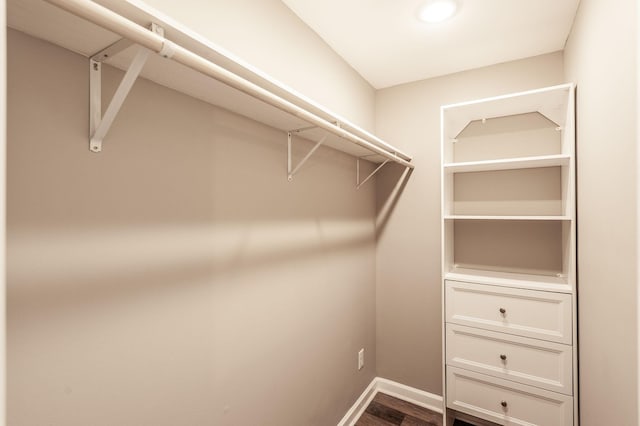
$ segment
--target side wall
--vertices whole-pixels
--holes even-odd
[[[378,92],[376,102],[376,133],[383,138],[392,138],[398,147],[414,155],[415,170],[399,198],[388,197],[397,180],[397,169],[389,168],[378,179],[378,218],[376,319],[378,375],[437,394],[442,394],[440,218],[440,105],[553,85],[563,82],[563,54],[559,52],[385,89]],[[388,205],[396,201],[395,207],[392,211]]]
[[[144,0],[144,2],[181,23],[288,86],[366,130],[372,131],[374,126],[374,89],[315,33],[305,24],[280,0],[183,0],[177,2],[173,0]]]
[[[637,296],[637,218],[636,213],[637,151],[637,74],[636,49],[638,25],[635,0],[606,1],[582,0],[565,52],[566,79],[577,83],[578,236],[580,383],[582,426],[610,424],[637,425]]]
[[[5,251],[6,247],[6,141],[6,105],[6,30],[0,33],[0,289],[6,289]],[[0,291],[0,354],[0,397],[0,425],[5,425],[6,401],[6,331],[6,291]],[[0,28],[5,28],[6,24],[6,4],[5,0],[0,0]]]
[[[88,152],[88,81],[86,58],[11,30],[9,34],[8,250],[8,423],[14,425],[274,425],[335,425],[375,375],[375,186],[354,190],[354,158],[330,149],[320,149],[291,184],[286,180],[286,138],[280,132],[143,80],[137,81],[108,136],[108,148],[98,155]],[[103,88],[107,100],[122,73],[106,67]],[[357,372],[357,351],[366,348],[366,367]],[[296,143],[298,157],[310,147]]]

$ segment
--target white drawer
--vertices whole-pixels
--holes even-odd
[[[511,380],[565,394],[572,395],[572,347],[568,345],[511,335],[453,324],[446,324],[446,355],[447,365],[458,367],[483,373],[496,377]]]
[[[466,283],[454,281],[447,281],[445,299],[446,322],[453,323],[567,344],[571,344],[572,340],[571,294],[567,294]]]
[[[504,425],[569,426],[573,424],[573,398],[569,396],[465,370],[447,366],[447,407],[465,413]]]

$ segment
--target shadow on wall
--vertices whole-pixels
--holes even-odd
[[[371,245],[373,241],[371,224],[350,222],[327,224],[319,220],[283,226],[264,223],[253,229],[240,223],[228,226],[176,229],[164,228],[128,229],[94,232],[40,232],[36,235],[16,235],[10,239],[10,294],[12,302],[28,301],[38,306],[35,315],[45,315],[49,304],[56,310],[65,310],[77,304],[105,304],[174,286],[182,288],[195,285],[224,285],[245,275],[260,276],[262,272],[291,265],[304,264],[306,260],[339,256]],[[330,262],[322,261],[316,266],[324,270]],[[300,279],[299,286],[305,286],[306,281]]]
[[[98,155],[87,151],[87,90],[84,61],[73,54],[65,53],[73,71],[53,68],[49,78],[18,78],[11,70],[9,149],[9,279],[11,296],[18,299],[36,297],[42,309],[48,300],[64,301],[64,307],[77,301],[103,303],[110,299],[165,286],[226,277],[349,250],[372,244],[374,230],[372,202],[373,186],[356,191],[352,185],[353,159],[332,150],[319,150],[292,183],[286,180],[286,135],[278,131],[142,80],[138,81],[106,139],[104,151]],[[104,102],[111,98],[122,72],[105,67]],[[301,158],[312,144],[301,140],[294,145],[294,155]],[[38,127],[24,118],[33,116],[38,104],[43,109]],[[63,97],[64,105],[56,104]]]
[[[291,183],[286,178],[286,134],[143,80],[138,79],[106,139],[102,154],[88,152],[88,89],[86,58],[10,31],[8,162],[8,421],[13,424],[115,425],[236,424],[335,424],[375,373],[375,187],[369,184],[356,192],[354,158],[330,149],[319,149]],[[105,103],[123,73],[104,67]],[[363,371],[354,367],[354,355],[364,346],[370,355]],[[294,145],[294,155],[300,159],[312,145],[302,140]]]
[[[376,183],[377,194],[376,203],[376,239],[384,232],[387,223],[410,178],[414,169],[404,167],[398,164],[393,163],[380,170]]]

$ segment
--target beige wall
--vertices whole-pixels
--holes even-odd
[[[149,5],[169,16],[273,77],[281,82],[366,130],[372,131],[374,127],[374,89],[315,33],[305,24],[280,0],[143,0]]]
[[[637,337],[636,270],[637,264],[636,237],[638,229],[636,220],[637,138],[637,84],[636,51],[637,35],[637,0],[608,1],[582,0],[565,52],[566,79],[577,83],[578,235],[580,382],[582,426],[612,424],[637,425]]]
[[[403,85],[378,91],[376,101],[376,132],[380,137],[392,139],[397,146],[413,155],[416,167],[389,216],[387,196],[397,179],[398,169],[388,168],[379,179],[378,196],[379,225],[377,247],[377,333],[377,375],[442,395],[440,244],[440,105],[558,84],[564,82],[562,52],[493,66]]]
[[[6,120],[6,31],[0,32],[0,235],[6,235]],[[6,338],[6,291],[0,291],[0,343],[0,377],[0,425],[4,425],[6,409],[6,391],[5,387],[6,379],[6,350],[5,346]],[[4,240],[0,245],[0,288],[6,288],[6,268],[5,270],[6,248]],[[0,28],[4,28],[6,24],[6,4],[5,0],[0,0]]]
[[[15,426],[40,425],[321,425],[336,424],[375,375],[375,188],[371,184],[355,192],[353,158],[328,148],[319,150],[291,184],[286,179],[286,135],[141,79],[135,85],[98,155],[88,152],[88,84],[85,58],[13,31],[9,32],[8,303],[8,423]],[[104,84],[107,99],[120,73],[106,67]],[[366,348],[366,369],[357,372],[357,350]],[[310,147],[297,143],[297,155]]]

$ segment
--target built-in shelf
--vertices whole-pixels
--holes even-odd
[[[559,166],[565,166],[569,165],[571,156],[567,154],[559,154],[557,155],[550,155],[531,157],[491,160],[451,163],[443,164],[443,171],[446,173],[462,173],[467,172],[490,171],[536,168]]]
[[[454,360],[473,352],[472,360],[480,365],[485,350],[499,340],[506,345],[493,347],[490,358],[495,350],[501,361],[487,362],[476,392],[490,391],[494,382],[493,369],[516,371],[506,361],[514,355],[507,347],[534,329],[554,329],[550,335],[540,334],[535,339],[554,341],[553,333],[563,336],[564,363],[553,364],[545,378],[555,380],[558,371],[563,370],[567,386],[564,391],[554,390],[553,397],[566,398],[567,411],[573,403],[574,417],[560,416],[555,425],[576,426],[578,397],[577,368],[575,158],[574,87],[570,83],[552,87],[445,106],[441,107],[442,257],[443,312],[443,337],[452,324],[471,325],[481,332],[462,347],[446,338],[443,342],[444,376],[444,391],[447,407],[489,420],[497,419],[480,410],[452,402],[459,400],[459,388],[451,385],[456,366]],[[535,404],[523,401],[521,405],[530,411],[524,417],[512,416],[525,424],[541,424],[534,415]],[[506,393],[526,383],[527,377],[513,375],[502,386]],[[532,352],[525,356],[531,365],[548,362],[545,354]],[[507,407],[506,399],[488,403],[487,407]],[[495,337],[482,334],[488,331],[496,332]]]
[[[131,35],[135,42],[120,44],[124,48],[112,50],[118,54],[100,56],[100,62],[123,70],[129,69],[141,45],[157,53],[150,55],[138,75],[159,84],[283,131],[284,141],[290,131],[294,136],[317,142],[373,163],[396,162],[412,169],[411,157],[379,138],[278,81],[178,22],[154,9],[140,0],[130,1],[108,0],[69,2],[65,0],[7,0],[7,26],[35,37],[42,39],[89,58]],[[162,29],[152,33],[151,23]],[[73,13],[66,12],[63,8],[69,8]]]
[[[533,221],[568,221],[573,220],[568,216],[543,216],[521,215],[523,216],[513,215],[504,216],[498,215],[445,215],[443,220],[510,220]]]

